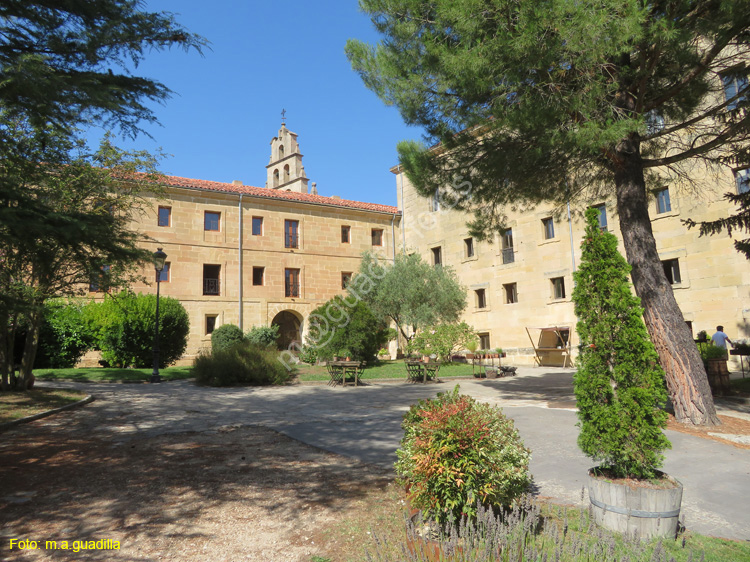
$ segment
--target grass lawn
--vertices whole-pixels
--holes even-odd
[[[406,369],[403,360],[396,360],[392,361],[384,361],[376,365],[366,367],[361,376],[361,380],[391,379],[406,379]],[[313,366],[301,364],[295,368],[300,381],[329,381],[329,376],[325,366]],[[441,365],[438,375],[442,380],[444,378],[472,376],[472,365],[468,364],[455,363]],[[475,367],[476,371],[479,372],[479,368]]]
[[[145,382],[149,380],[152,372],[152,368],[129,369],[96,367],[92,368],[44,369],[34,370],[35,377],[39,380],[50,381],[65,380],[79,382]],[[160,375],[163,381],[178,380],[192,378],[191,367],[171,367],[160,370]]]
[[[515,527],[510,542],[522,548],[510,549],[517,553],[525,548],[535,548],[539,557],[518,557],[498,558],[480,547],[469,552],[459,552],[452,560],[456,562],[467,562],[471,560],[515,560],[529,562],[536,560],[563,560],[567,562],[610,562],[626,560],[633,562],[651,562],[655,560],[722,562],[736,562],[750,559],[750,543],[713,538],[688,531],[675,540],[667,539],[636,542],[617,536],[610,538],[608,531],[601,531],[590,522],[588,510],[562,506],[538,500],[541,512],[535,533],[524,532],[523,525]],[[402,548],[407,548],[405,538],[405,492],[398,486],[393,484],[369,496],[358,517],[338,522],[335,527],[326,529],[323,534],[337,538],[337,552],[314,552],[310,560],[316,562],[353,562],[367,559],[366,551],[374,562],[397,562],[405,559]],[[561,557],[554,556],[556,549],[560,549]],[[577,548],[585,551],[574,554]]]
[[[48,389],[34,389],[24,392],[0,392],[0,423],[4,423],[43,412],[77,402],[85,398],[86,394],[72,390]]]

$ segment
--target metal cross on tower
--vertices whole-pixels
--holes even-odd
[[[285,125],[285,118],[286,110],[284,109],[283,108],[281,112],[282,120],[282,124]]]

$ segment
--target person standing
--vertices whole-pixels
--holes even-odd
[[[727,342],[731,345],[733,345],[731,341],[727,335],[723,330],[723,326],[720,325],[716,327],[716,333],[712,335],[711,340],[713,345],[722,348],[727,352]],[[727,355],[728,358],[728,352]]]

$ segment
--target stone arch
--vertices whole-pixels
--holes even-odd
[[[291,310],[285,310],[276,314],[270,324],[279,326],[279,337],[277,341],[278,348],[282,350],[289,349],[290,344],[295,343],[302,346],[302,323],[303,319],[301,315],[295,311]]]
[[[284,158],[284,147],[283,145],[279,145],[278,150],[278,159],[280,160]]]
[[[284,181],[285,183],[289,181],[290,181],[290,168],[289,164],[286,164],[284,167]]]
[[[273,174],[273,187],[278,187],[279,185],[279,173],[278,169],[274,169]]]

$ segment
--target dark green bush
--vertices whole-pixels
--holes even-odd
[[[310,326],[307,344],[315,347],[319,358],[327,360],[340,355],[348,356],[353,360],[367,361],[375,358],[378,351],[387,341],[388,333],[386,323],[375,315],[367,305],[360,300],[353,304],[338,295],[312,312],[309,318]]]
[[[102,357],[112,365],[122,367],[150,367],[153,363],[153,346],[156,308],[156,295],[135,294],[123,291],[117,295],[108,298],[101,304],[97,318],[99,325],[99,345],[102,352]],[[186,310],[178,300],[168,297],[160,297],[159,304],[160,315],[159,356],[159,367],[164,368],[173,363],[182,356],[186,348],[189,331],[189,319]]]
[[[249,343],[263,347],[276,349],[279,335],[279,325],[273,325],[271,326],[257,326],[248,331],[245,337]]]
[[[215,349],[210,353],[202,352],[196,359],[193,366],[193,373],[198,384],[212,386],[230,386],[240,384],[256,385],[285,384],[289,379],[291,374],[278,359],[277,351],[244,342],[225,349]]]
[[[212,350],[226,349],[244,341],[245,339],[242,331],[238,326],[231,324],[224,324],[213,331],[211,335]]]
[[[73,368],[83,354],[94,347],[96,340],[96,331],[90,320],[88,309],[92,305],[88,302],[77,300],[54,299],[45,303],[44,319],[40,328],[39,345],[35,361],[35,368]]]
[[[531,481],[528,471],[530,451],[523,446],[512,421],[504,416],[499,408],[478,402],[469,396],[460,395],[457,385],[452,393],[441,393],[434,399],[423,400],[412,406],[403,421],[404,436],[397,452],[398,460],[395,467],[401,483],[408,487],[410,500],[413,506],[421,510],[430,518],[442,524],[450,520],[460,521],[462,517],[475,518],[478,503],[487,507],[511,506],[526,491]]]
[[[651,478],[664,459],[661,451],[672,446],[662,431],[666,426],[667,415],[663,408],[667,398],[663,372],[658,362],[658,357],[643,322],[640,301],[631,291],[628,277],[631,268],[617,250],[617,237],[600,229],[596,210],[590,208],[586,214],[587,225],[583,242],[580,266],[574,277],[576,285],[572,295],[578,320],[577,329],[580,340],[578,367],[574,380],[580,431],[578,443],[583,452],[606,468],[616,477]]]

